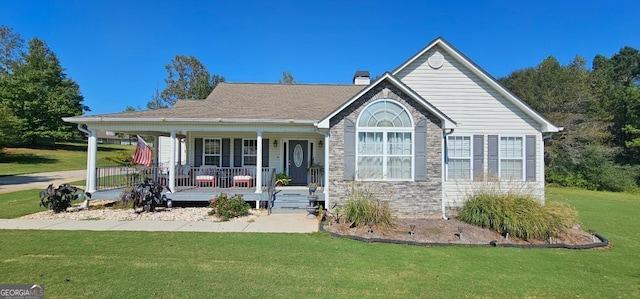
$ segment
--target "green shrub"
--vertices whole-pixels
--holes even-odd
[[[68,184],[63,184],[56,188],[55,189],[52,183],[47,188],[40,192],[40,206],[51,209],[54,213],[58,213],[66,211],[67,207],[71,207],[72,202],[78,199],[84,200],[86,194],[80,189],[76,187],[72,186]]]
[[[232,218],[238,217],[246,215],[250,208],[249,204],[244,201],[242,194],[236,194],[231,197],[224,193],[220,193],[220,194],[210,201],[210,206],[212,209],[209,213],[209,215],[215,215],[219,217],[221,221],[228,221]]]
[[[530,196],[510,193],[501,194],[479,193],[472,196],[463,206],[458,215],[459,220],[471,224],[492,229],[503,234],[509,234],[525,240],[532,239],[545,239],[551,236],[556,236],[563,230],[576,223],[577,213],[574,209],[559,203],[550,203],[544,206]]]
[[[122,151],[118,152],[113,156],[106,157],[106,161],[107,160],[121,166],[132,166],[133,164],[133,156],[131,152],[125,151]]]
[[[556,186],[573,187],[593,190],[618,192],[625,191],[633,191],[637,189],[638,178],[640,173],[638,166],[620,165],[614,162],[615,152],[602,146],[594,145],[588,145],[581,151],[581,155],[570,159],[560,160],[554,165],[547,167],[545,171],[547,182]]]
[[[340,219],[351,226],[361,226],[366,225],[371,221],[374,225],[393,226],[394,218],[391,210],[387,202],[382,202],[374,198],[373,194],[361,186],[354,186],[351,187],[346,205],[340,208]]]

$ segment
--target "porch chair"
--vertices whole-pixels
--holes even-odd
[[[191,166],[187,165],[176,165],[175,168],[175,177],[176,185],[185,185],[188,181],[190,178],[190,174]],[[169,173],[160,173],[157,177],[160,183],[164,185],[168,185]]]
[[[191,166],[189,165],[181,165],[176,167],[176,173],[175,177],[176,181],[178,184],[176,185],[180,185],[185,186],[189,181],[191,177],[190,173],[191,171]]]
[[[216,170],[215,166],[205,165],[200,167],[197,174],[195,178],[195,181],[196,187],[200,187],[201,183],[210,183],[212,188],[216,186]]]
[[[251,188],[252,186],[253,176],[251,176],[248,170],[249,169],[242,169],[240,173],[240,175],[234,175],[233,178],[233,187],[238,187],[239,184],[246,184],[247,188]]]

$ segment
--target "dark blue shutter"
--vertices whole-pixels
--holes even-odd
[[[265,167],[269,167],[269,139],[263,139],[262,142],[262,166]]]
[[[424,119],[419,121],[415,128],[415,181],[426,181],[427,179],[427,121]]]
[[[473,180],[480,180],[483,178],[484,168],[484,135],[474,135],[473,138]]]
[[[230,159],[231,155],[230,150],[230,139],[228,138],[223,138],[222,141],[222,167],[230,167]]]
[[[525,144],[526,149],[525,154],[526,160],[526,164],[525,172],[527,181],[536,181],[536,135],[527,135],[526,138],[526,146]]]
[[[346,181],[351,181],[355,179],[356,148],[356,130],[355,125],[352,121],[348,119],[344,119],[344,166],[345,166],[343,178]]]
[[[194,151],[195,155],[194,166],[197,167],[201,166],[203,162],[203,149],[204,151],[203,143],[203,139],[201,138],[196,138],[195,141],[195,146]]]
[[[489,178],[498,178],[499,170],[498,172],[499,167],[498,158],[498,135],[488,135],[488,172]]]
[[[236,138],[235,140],[234,138],[234,167],[242,167],[242,139],[240,139]]]

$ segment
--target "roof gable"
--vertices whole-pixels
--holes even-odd
[[[414,91],[407,86],[390,73],[387,72],[381,76],[373,83],[369,85],[353,96],[324,118],[317,124],[317,127],[326,129],[330,127],[330,120],[339,113],[361,97],[371,90],[385,81],[390,83],[401,90],[410,97],[442,121],[442,129],[452,129],[456,127],[456,123],[430,103],[424,99]]]
[[[549,121],[543,116],[525,103],[520,99],[501,85],[498,81],[450,44],[443,37],[438,37],[421,50],[411,57],[392,72],[394,76],[412,65],[417,60],[434,47],[438,46],[438,48],[444,51],[456,60],[498,93],[504,97],[536,122],[540,124],[543,132],[557,132],[563,129],[557,127]]]

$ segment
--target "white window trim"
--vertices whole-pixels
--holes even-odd
[[[203,138],[203,140],[202,147],[203,145],[202,154],[202,164],[200,165],[208,165],[204,163],[206,162],[206,157],[211,156],[219,156],[219,164],[221,164],[216,166],[220,167],[222,165],[223,151],[222,139],[220,138]],[[218,140],[220,144],[220,154],[207,154],[206,151],[206,144],[208,140]]]
[[[498,176],[500,181],[507,180],[511,180],[524,181],[526,172],[526,135],[498,135]],[[512,137],[521,138],[522,142],[522,147],[520,160],[522,161],[522,166],[520,178],[502,178],[502,162],[503,158],[501,152],[501,142],[502,138],[510,138]],[[505,158],[503,159],[516,160],[519,158]]]
[[[383,99],[379,99],[368,104],[359,114],[355,124],[356,129],[355,136],[355,179],[359,181],[415,181],[415,122],[409,110],[401,103],[392,99],[385,98]],[[383,162],[383,169],[382,178],[378,179],[369,179],[359,178],[359,165],[358,161],[361,156],[359,153],[359,133],[377,133],[383,133],[383,152],[382,156]],[[388,133],[411,133],[411,173],[410,178],[404,179],[388,178],[387,163],[386,161],[388,157],[394,157],[388,154]],[[371,106],[381,101],[385,101],[394,103],[398,105],[408,114],[410,122],[409,127],[360,127],[359,124],[364,111],[365,111]],[[372,156],[370,155],[361,155],[364,156]]]
[[[245,141],[255,141],[256,145],[256,153],[255,157],[257,162],[257,154],[258,156],[257,149],[258,145],[257,143],[257,139],[255,138],[243,138],[242,141],[242,149],[241,147],[242,158],[241,163],[243,167],[246,166],[257,166],[255,165],[245,165],[245,156],[249,157],[253,155],[245,155],[245,150],[244,152],[245,146]]]
[[[449,142],[448,138],[451,137],[468,137],[470,142],[469,143],[470,147],[469,151],[470,155],[468,158],[462,157],[454,157],[448,156],[449,162],[453,159],[463,160],[464,159],[468,159],[470,162],[470,168],[469,179],[450,179],[449,176],[449,163],[446,164],[446,175],[445,179],[448,180],[472,181],[473,181],[474,167],[474,146],[473,141],[474,143],[473,135],[457,135],[453,134],[447,136],[447,142]],[[449,148],[449,143],[447,146],[447,152]],[[448,151],[446,154],[448,155]]]

